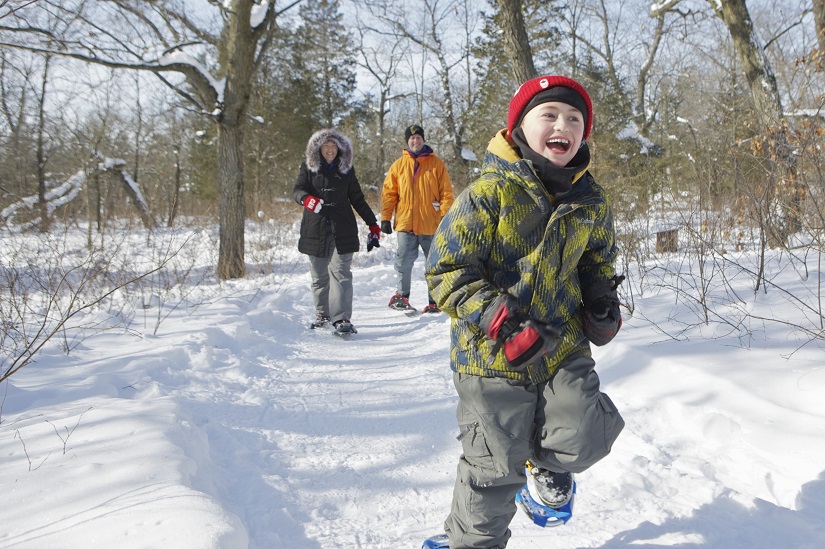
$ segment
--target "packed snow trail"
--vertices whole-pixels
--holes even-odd
[[[410,317],[386,307],[396,280],[390,261],[356,266],[353,322],[360,332],[344,341],[327,331],[305,328],[313,316],[308,275],[277,293],[264,292],[249,314],[229,314],[230,325],[212,328],[210,349],[202,348],[190,358],[193,367],[202,362],[210,377],[195,391],[208,402],[191,402],[190,416],[212,418],[199,427],[207,434],[213,493],[228,510],[240,516],[249,531],[250,547],[289,546],[326,549],[419,547],[424,537],[440,531],[449,503],[460,444],[456,441],[455,398],[449,367],[448,319],[445,314]],[[766,408],[763,397],[717,377],[725,352],[712,342],[694,345],[677,358],[659,359],[649,347],[649,333],[628,319],[620,339],[596,353],[604,389],[616,400],[628,423],[611,456],[578,477],[580,490],[574,519],[563,528],[541,530],[520,514],[515,517],[510,549],[651,546],[675,544],[750,549],[771,540],[774,546],[801,547],[822,534],[796,523],[803,522],[793,507],[798,487],[782,472],[784,467],[745,436],[749,410]],[[421,260],[414,271],[413,303],[426,301]],[[793,465],[817,474],[822,471],[807,458]],[[243,490],[238,490],[238,465],[245,467]],[[708,385],[717,384],[720,395],[706,397]],[[760,435],[776,437],[770,429]],[[741,410],[728,410],[741,402]]]

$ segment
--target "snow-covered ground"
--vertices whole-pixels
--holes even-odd
[[[185,548],[418,549],[426,536],[438,533],[449,507],[456,462],[460,452],[454,415],[456,401],[448,363],[448,320],[444,315],[404,316],[385,307],[395,285],[394,235],[384,238],[381,249],[356,254],[354,323],[360,332],[347,341],[306,327],[313,313],[305,258],[291,248],[280,252],[275,274],[256,274],[211,288],[214,298],[163,310],[161,324],[135,319],[127,329],[103,332],[86,339],[66,356],[56,341],[0,389],[0,548]],[[825,548],[825,355],[822,343],[803,345],[787,328],[771,323],[749,326],[750,335],[701,325],[686,329],[696,315],[673,294],[663,291],[634,296],[635,308],[614,343],[595,351],[603,388],[620,408],[627,424],[610,456],[580,476],[574,519],[566,527],[541,529],[517,513],[509,549],[700,547],[732,549]],[[771,289],[765,294],[744,293],[744,305],[755,315],[792,320],[800,317],[800,309]],[[806,282],[792,268],[780,272],[775,280],[800,295],[810,295],[820,274],[813,263]],[[426,304],[421,258],[414,269],[413,305]]]

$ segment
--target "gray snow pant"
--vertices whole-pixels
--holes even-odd
[[[578,473],[585,470],[607,455],[625,423],[610,398],[599,390],[599,380],[591,357],[577,356],[568,359],[551,380],[538,385],[505,379],[454,374],[454,381],[459,397],[457,415],[463,452],[458,464],[451,511],[444,525],[452,549],[503,549],[510,537],[509,524],[516,512],[515,496],[526,481],[524,469],[526,459],[550,471]]]
[[[352,315],[352,305],[353,291],[351,265],[354,253],[338,254],[332,239],[330,249],[326,257],[309,256],[311,279],[311,286],[316,314],[327,316],[334,322],[344,319],[350,320]]]
[[[412,232],[402,232],[397,232],[397,253],[394,265],[398,277],[397,282],[397,292],[405,296],[409,296],[411,290],[412,272],[414,263],[418,256],[419,245],[425,257],[429,254],[433,235],[417,235]],[[433,302],[433,300],[428,291],[428,298],[429,302]]]

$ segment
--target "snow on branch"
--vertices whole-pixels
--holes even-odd
[[[218,80],[194,57],[179,50],[180,49],[176,49],[163,54],[158,60],[158,66],[168,67],[185,65],[190,67],[200,75],[209,85],[214,90],[216,97],[216,103],[224,103],[224,96],[226,80],[225,78]]]
[[[656,144],[648,138],[641,134],[637,125],[632,121],[628,121],[626,126],[616,134],[616,138],[620,140],[628,140],[635,141],[641,146],[640,154],[644,155],[651,154],[656,154],[657,148]]]
[[[112,164],[111,168],[102,163],[98,165],[103,164],[106,171],[112,171],[118,175],[121,181],[125,186],[126,191],[135,205],[142,220],[144,225],[147,229],[155,227],[155,223],[149,212],[148,205],[137,184],[128,172],[124,168],[126,162],[120,159],[112,161],[117,164]]]
[[[45,197],[47,209],[47,213],[50,217],[57,208],[68,203],[76,197],[86,182],[87,176],[84,169],[76,173],[63,183],[54,187],[46,192]],[[16,215],[20,210],[29,211],[33,211],[38,202],[38,195],[33,195],[24,198],[8,206],[0,212],[0,219],[6,226],[10,225]],[[38,219],[21,225],[20,229],[27,229],[38,223]]]
[[[127,193],[134,204],[142,221],[147,228],[151,228],[156,225],[150,214],[148,205],[136,182],[124,168],[126,164],[126,160],[106,158],[102,160],[88,173],[85,169],[77,172],[64,182],[53,186],[45,194],[45,205],[47,217],[51,217],[58,208],[69,203],[76,198],[88,180],[89,175],[97,173],[114,173],[124,185]],[[38,195],[31,195],[21,199],[0,211],[0,222],[11,229],[15,216],[21,211],[34,212],[39,204]],[[14,226],[17,231],[27,230],[37,225],[41,220],[37,217]]]
[[[662,13],[668,12],[681,2],[681,0],[663,0],[658,2],[654,2],[650,7],[649,13],[650,17],[654,18],[659,16]]]

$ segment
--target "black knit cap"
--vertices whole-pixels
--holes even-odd
[[[516,123],[516,127],[520,125],[525,115],[535,107],[541,104],[554,101],[565,103],[572,106],[581,112],[584,118],[584,126],[587,127],[588,117],[589,111],[583,97],[577,92],[570,88],[562,86],[557,86],[538,93],[529,101],[522,111]]]
[[[421,136],[424,140],[424,129],[419,125],[413,125],[410,126],[405,129],[405,142],[408,142],[411,136],[416,134]]]

